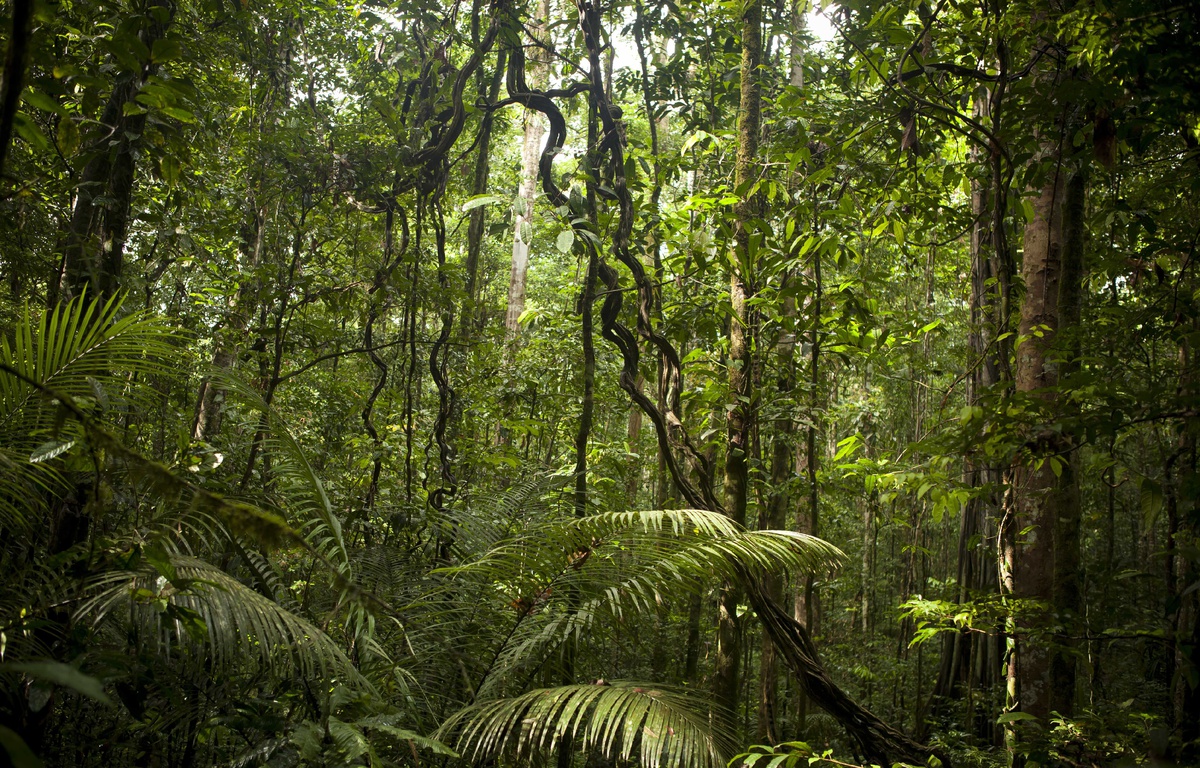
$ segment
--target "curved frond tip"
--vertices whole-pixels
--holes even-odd
[[[556,750],[567,737],[583,751],[596,751],[618,760],[636,760],[645,768],[669,768],[673,767],[716,768],[724,766],[733,740],[727,726],[708,714],[710,708],[705,700],[684,691],[637,682],[594,683],[533,690],[520,696],[477,703],[455,713],[434,736],[453,745],[460,754],[472,760],[482,760],[508,753],[520,759],[531,754]]]

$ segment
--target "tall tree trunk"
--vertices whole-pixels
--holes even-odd
[[[970,251],[971,274],[969,352],[972,369],[967,379],[967,404],[973,407],[981,407],[985,394],[990,393],[999,381],[1000,367],[997,339],[1001,325],[996,274],[998,268],[994,245],[992,208],[996,194],[990,178],[972,181],[972,211],[975,222],[971,230]],[[966,482],[970,487],[983,490],[964,505],[961,513],[956,565],[957,601],[965,604],[974,595],[995,592],[997,586],[994,557],[995,535],[993,523],[999,506],[995,491],[1000,479],[998,469],[979,456],[972,454],[965,457]],[[998,681],[994,666],[986,663],[989,647],[997,641],[997,634],[970,632],[965,630],[944,636],[940,668],[933,692],[934,715],[945,714],[941,700],[967,695],[966,710],[977,736],[989,741],[994,733],[995,714],[985,709],[976,713],[973,692],[990,690]],[[982,87],[976,94],[974,114],[978,121],[990,113],[990,92]],[[983,166],[987,159],[984,150],[977,146],[972,151],[972,159]]]
[[[754,183],[761,119],[761,92],[759,67],[761,59],[761,0],[753,0],[744,7],[742,19],[742,56],[735,184],[742,199],[736,204],[734,230],[735,246],[730,277],[730,297],[732,312],[730,319],[729,386],[732,405],[728,413],[725,467],[725,510],[737,524],[745,524],[748,494],[748,457],[753,426],[752,385],[753,320],[746,302],[753,294],[754,237],[749,229],[757,210],[756,198],[747,188]],[[731,582],[722,587],[718,612],[718,642],[714,686],[715,701],[731,715],[737,711],[739,664],[741,653],[741,628],[736,614],[741,595]]]
[[[1196,761],[1200,754],[1200,684],[1193,684],[1200,667],[1200,591],[1184,588],[1186,593],[1177,597],[1178,605],[1172,618],[1175,652],[1172,659],[1174,692],[1173,697],[1175,724],[1184,747],[1179,757],[1182,762]],[[1200,570],[1196,557],[1178,557],[1177,549],[1188,546],[1195,547],[1197,528],[1197,502],[1195,490],[1198,486],[1196,436],[1200,429],[1200,419],[1191,415],[1178,426],[1175,494],[1181,502],[1176,512],[1178,530],[1167,548],[1176,555],[1168,560],[1168,569],[1180,569],[1179,578],[1171,578],[1179,585],[1193,585],[1200,579]],[[1178,394],[1183,402],[1196,402],[1200,380],[1194,345],[1198,323],[1193,319],[1190,334],[1181,334],[1179,351],[1180,379]],[[1182,560],[1182,568],[1177,564],[1176,560]],[[1177,596],[1168,594],[1168,601]]]
[[[796,531],[815,536],[819,535],[819,486],[818,482],[819,454],[818,415],[821,409],[820,368],[822,297],[821,255],[819,249],[813,249],[811,267],[805,273],[811,284],[804,320],[809,330],[808,388],[807,421],[803,446],[797,450],[797,473],[805,479],[806,497],[796,507]],[[813,574],[807,573],[800,577],[794,597],[793,618],[805,627],[811,637],[819,631],[819,607]],[[797,728],[803,732],[807,711],[807,695],[802,687],[797,690],[794,703]]]
[[[34,4],[32,0],[14,0],[11,12],[12,16],[11,31],[9,36],[3,72],[3,83],[0,87],[0,178],[2,178],[11,143],[16,114],[24,85],[25,73],[31,22],[33,15]]]
[[[1080,612],[1080,587],[1079,583],[1081,512],[1078,475],[1078,454],[1075,436],[1064,430],[1061,476],[1057,477],[1058,499],[1053,528],[1054,566],[1051,604],[1058,625],[1066,630],[1057,635],[1051,662],[1051,709],[1067,717],[1073,716],[1076,687],[1076,641],[1070,638]],[[1064,359],[1060,366],[1059,384],[1069,386],[1071,377],[1079,367],[1080,347],[1079,331],[1083,287],[1087,174],[1084,168],[1074,172],[1066,184],[1063,219],[1062,273],[1059,292],[1060,334],[1063,338],[1059,346]]]
[[[790,400],[795,386],[795,333],[796,311],[794,298],[788,297],[784,303],[783,326],[776,346],[779,370],[776,382],[777,407],[781,408],[779,417],[775,421],[775,429],[771,445],[770,479],[772,492],[768,505],[759,513],[759,529],[780,530],[786,526],[790,496],[786,490],[795,468],[793,438],[795,423],[791,408],[782,406]],[[777,718],[778,683],[777,654],[770,636],[764,633],[761,639],[759,701],[757,739],[759,743],[777,743],[780,739]],[[782,602],[782,584],[778,576],[769,573],[764,579],[764,589],[774,602]],[[784,286],[789,278],[785,273]]]
[[[527,275],[529,267],[530,243],[533,226],[533,215],[539,163],[544,133],[542,114],[526,109],[524,115],[524,130],[520,187],[517,200],[506,316],[505,320],[506,336],[510,341],[517,337],[519,330],[519,319],[525,308]],[[545,89],[549,73],[544,51],[535,47],[533,56],[529,58],[527,78],[530,87],[536,90]],[[531,34],[543,33],[548,27],[549,0],[539,0],[537,16],[530,30]]]
[[[1022,274],[1025,290],[1020,319],[1015,382],[1017,393],[1041,405],[1050,418],[1056,417],[1058,396],[1054,390],[1060,382],[1060,368],[1051,350],[1069,321],[1072,301],[1077,315],[1079,268],[1071,266],[1068,244],[1064,243],[1063,211],[1068,192],[1063,165],[1066,159],[1062,136],[1068,136],[1066,110],[1056,135],[1043,138],[1042,158],[1045,179],[1032,202],[1033,216],[1025,228]],[[1031,455],[1019,457],[1013,471],[1012,504],[1016,534],[1013,569],[1013,595],[1020,600],[1041,602],[1054,608],[1059,596],[1056,583],[1059,568],[1077,568],[1078,494],[1075,475],[1070,466],[1071,440],[1060,431],[1047,428],[1030,437]],[[1022,712],[1033,715],[1046,725],[1054,705],[1073,699],[1073,690],[1055,692],[1053,643],[1046,633],[1051,617],[1027,614],[1019,619],[1015,659],[1009,668],[1010,683],[1015,676],[1017,702]],[[1076,549],[1073,567],[1061,558],[1071,559],[1063,547]],[[1069,519],[1074,519],[1074,541],[1063,539],[1071,536]]]
[[[64,241],[62,273],[66,283],[62,288],[68,298],[79,295],[89,285],[93,295],[108,297],[116,293],[121,286],[125,249],[136,171],[136,158],[146,125],[146,112],[127,114],[125,110],[157,67],[148,61],[141,68],[115,84],[90,143],[90,158],[80,174],[75,200]],[[174,11],[172,5],[159,3],[154,6],[167,10],[167,21],[160,23],[152,12],[144,16],[151,21],[137,34],[146,49],[152,49],[155,42],[165,35]],[[52,300],[57,297],[58,287],[52,285]]]

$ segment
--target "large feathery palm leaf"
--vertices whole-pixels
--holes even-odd
[[[475,561],[443,570],[457,579],[474,584],[479,594],[508,609],[508,617],[494,642],[495,654],[478,694],[487,698],[505,690],[509,678],[521,674],[570,636],[579,638],[603,616],[620,621],[626,612],[653,613],[662,595],[694,592],[717,579],[743,580],[774,570],[810,571],[830,567],[843,557],[839,549],[821,539],[788,531],[746,531],[721,514],[698,510],[671,510],[612,513],[540,523],[501,543]]]
[[[636,758],[644,768],[687,766],[694,768],[716,768],[724,765],[733,740],[729,727],[709,716],[707,701],[681,690],[646,684],[601,681],[596,684],[571,685],[530,691],[515,697],[487,701],[462,709],[447,720],[434,737],[452,744],[464,756],[479,761],[509,753],[519,761],[534,753],[553,751],[568,737],[584,749],[625,761]]]
[[[129,386],[134,376],[168,373],[180,353],[173,343],[177,334],[161,320],[141,311],[122,315],[122,298],[117,295],[105,301],[82,296],[35,317],[27,308],[11,337],[0,338],[0,526],[21,530],[30,526],[46,493],[60,488],[60,476],[52,460],[71,450],[79,434],[66,432],[77,425],[64,424],[61,409],[44,397],[38,385],[74,399],[78,403],[91,403],[100,411],[138,405],[151,394],[149,388]]]
[[[338,678],[367,689],[371,687],[340,648],[324,631],[250,588],[212,564],[186,555],[171,555],[169,561],[175,572],[172,582],[188,586],[178,592],[159,573],[110,571],[94,578],[89,584],[91,596],[80,604],[75,617],[96,625],[108,618],[132,616],[151,627],[159,649],[163,654],[180,653],[198,654],[212,670],[234,670],[253,660],[262,668],[283,677],[300,676],[308,680]],[[189,616],[199,620],[191,625],[191,635],[184,623]],[[163,601],[183,611],[163,611]],[[196,629],[203,635],[203,643],[196,643]]]
[[[551,519],[557,509],[573,506],[573,498],[563,492],[573,483],[574,477],[570,475],[538,473],[522,479],[503,491],[491,492],[467,499],[445,511],[446,522],[455,530],[453,554],[460,559],[466,559],[488,550],[534,521]]]
[[[523,693],[519,689],[568,637],[586,641],[586,630],[621,620],[626,613],[654,613],[663,594],[690,592],[711,584],[714,579],[750,579],[778,570],[809,571],[830,567],[843,557],[837,548],[819,539],[787,531],[747,531],[720,514],[699,510],[654,510],[541,520],[499,540],[490,550],[471,562],[438,571],[447,580],[440,588],[476,597],[469,610],[459,601],[443,600],[446,624],[479,611],[479,602],[491,602],[492,647],[471,704],[448,719],[437,734],[468,756],[484,759],[506,752],[521,756],[533,751],[549,751],[568,734],[579,738],[587,748],[626,759],[636,755],[643,765],[717,765],[726,753],[721,730],[707,714],[711,709],[705,701],[663,688],[637,684],[567,686]]]

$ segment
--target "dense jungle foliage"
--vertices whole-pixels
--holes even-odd
[[[1157,0],[599,0],[7,0],[0,18],[5,56],[0,115],[0,765],[33,766],[859,766],[1200,765],[1200,4]]]

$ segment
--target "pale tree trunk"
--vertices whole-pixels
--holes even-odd
[[[744,188],[754,181],[761,115],[759,69],[761,58],[761,0],[751,0],[743,9],[742,52],[738,133],[739,140],[735,173],[736,186],[745,196],[735,205],[734,248],[730,278],[730,297],[732,312],[730,319],[729,385],[732,407],[728,414],[725,471],[725,509],[730,518],[740,525],[745,524],[748,495],[748,456],[753,429],[752,384],[753,321],[746,301],[753,296],[750,239],[750,224],[756,213],[756,199]],[[741,592],[728,581],[722,588],[718,610],[717,650],[714,677],[714,696],[717,704],[729,715],[736,715],[742,630],[736,614]]]
[[[803,63],[806,52],[805,40],[806,30],[806,15],[810,6],[810,0],[791,0],[790,14],[791,20],[791,27],[789,45],[789,85],[799,89],[804,87]]]
[[[540,113],[525,109],[521,180],[516,209],[512,255],[505,326],[507,338],[511,341],[519,335],[519,319],[525,309],[526,289],[533,225],[533,215],[539,163],[544,133],[543,119]],[[543,90],[549,77],[544,51],[535,47],[529,61],[527,79],[530,87],[536,90]],[[539,0],[538,15],[531,29],[531,34],[541,34],[548,26],[549,0]]]
[[[809,339],[807,423],[803,441],[794,448],[794,472],[805,480],[807,493],[796,500],[795,528],[798,532],[816,535],[818,522],[817,451],[816,415],[819,401],[818,386],[819,362],[819,326],[821,307],[819,252],[814,251],[811,264],[804,269],[803,276],[812,291],[805,299],[804,316],[801,321],[809,327]],[[810,7],[810,0],[792,0],[790,9],[791,27],[789,46],[789,84],[797,90],[804,87],[803,65],[806,52],[806,15]],[[815,636],[817,630],[817,606],[814,590],[814,577],[810,574],[799,575],[793,598],[793,618]],[[804,734],[809,699],[800,685],[795,691],[792,704],[795,714],[793,728],[796,736]],[[789,311],[796,312],[793,305]]]

